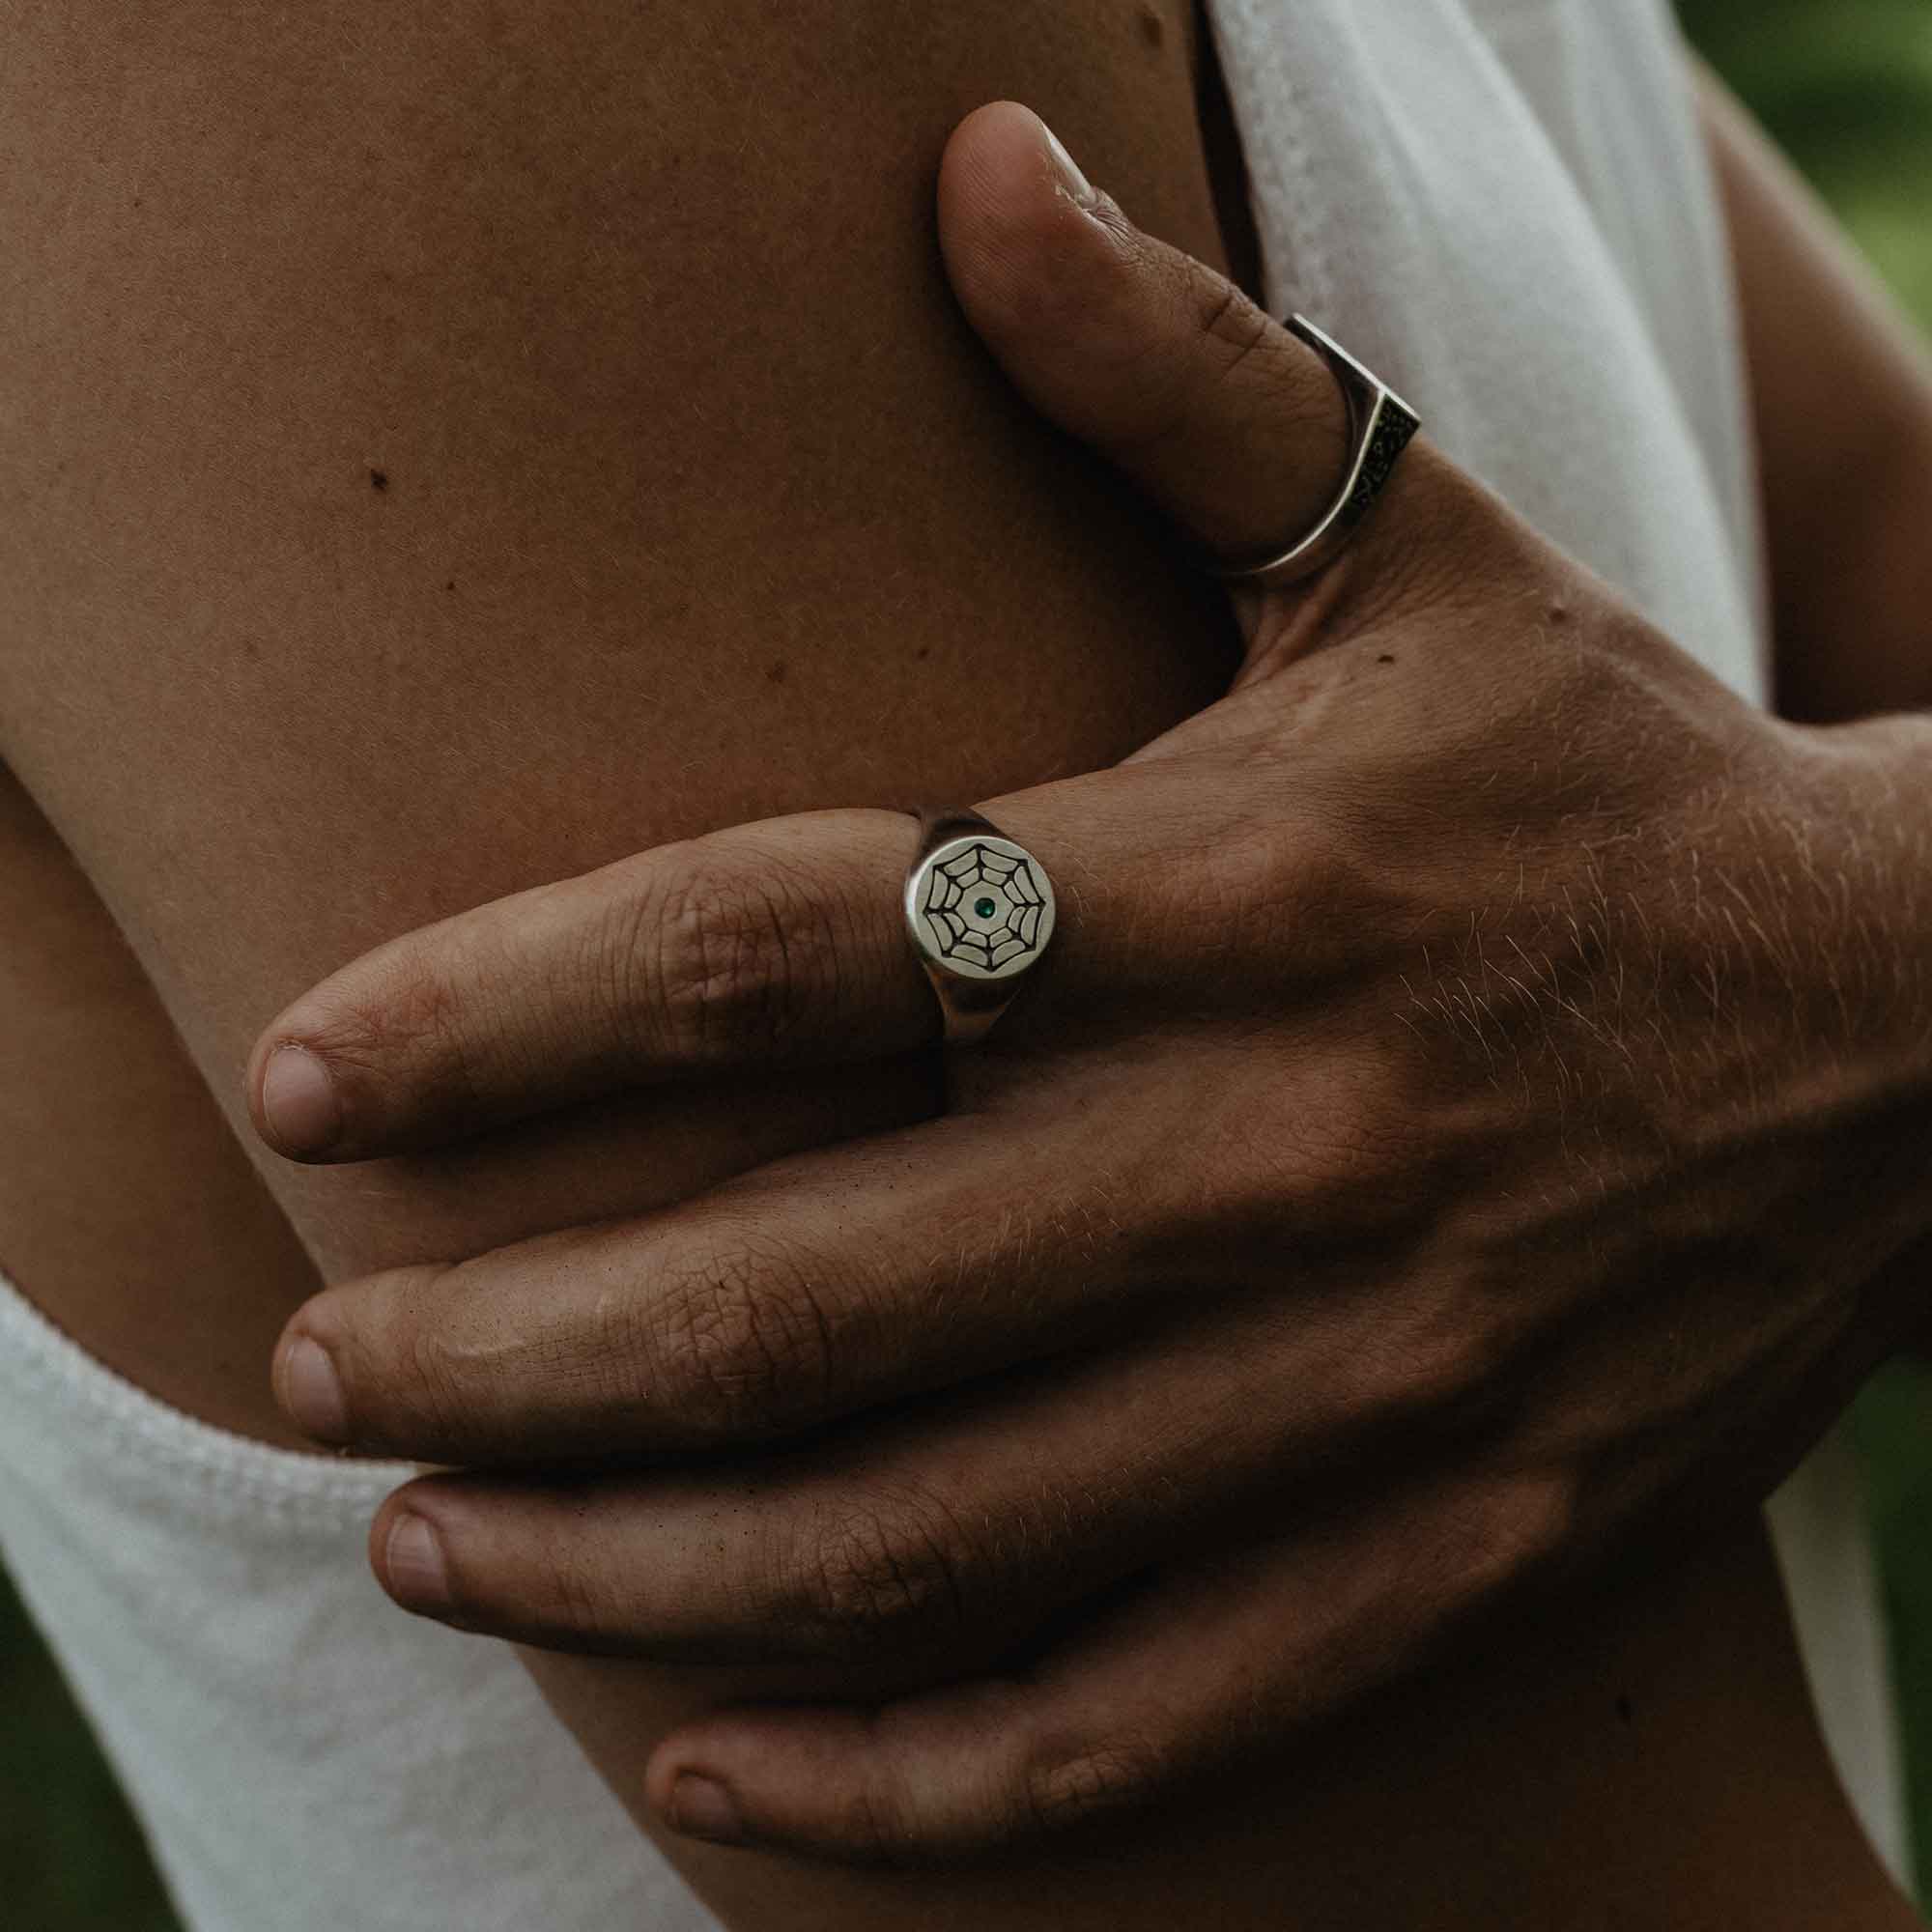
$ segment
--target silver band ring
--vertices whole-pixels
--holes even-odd
[[[947,1044],[965,1044],[980,1038],[1006,1009],[1052,938],[1057,905],[1051,881],[1038,860],[979,813],[968,810],[920,811],[921,843],[906,875],[903,893],[904,919],[911,945],[938,998]]]
[[[1213,573],[1231,585],[1270,590],[1301,582],[1324,570],[1341,554],[1379,498],[1406,448],[1421,427],[1420,418],[1398,395],[1321,329],[1300,315],[1293,315],[1283,326],[1323,357],[1345,394],[1350,415],[1350,456],[1344,483],[1331,508],[1315,528],[1285,551],[1249,564],[1209,563]]]

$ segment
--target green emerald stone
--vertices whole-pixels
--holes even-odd
[[[997,910],[996,901],[990,897],[983,896],[976,901],[974,909],[977,916],[983,919],[991,919]]]

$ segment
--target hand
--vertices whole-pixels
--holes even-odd
[[[1062,920],[1048,958],[986,1044],[951,1059],[949,1113],[914,1129],[775,1163],[667,1212],[331,1288],[295,1317],[276,1362],[290,1412],[321,1438],[512,1473],[434,1476],[400,1491],[374,1527],[378,1572],[409,1607],[532,1641],[688,1661],[856,1666],[856,1682],[915,1688],[873,1707],[771,1705],[707,1717],[657,1749],[649,1795],[682,1830],[851,1858],[942,1858],[1148,1801],[1380,1684],[1502,1602],[1770,1487],[1904,1324],[1903,1277],[1926,1233],[1927,887],[1915,725],[1806,734],[1751,711],[1424,442],[1344,561],[1305,592],[1248,601],[1245,666],[1231,696],[1115,769],[984,804],[1052,872]],[[252,1071],[257,1122],[285,1153],[346,1160],[423,1147],[622,1086],[868,1058],[932,1041],[937,1014],[900,931],[895,895],[916,833],[893,812],[825,811],[718,833],[456,918],[370,953],[299,1000],[265,1036]],[[1033,403],[1134,475],[1200,542],[1238,554],[1307,525],[1340,472],[1342,410],[1326,369],[1228,286],[1062,176],[1032,117],[998,106],[955,134],[940,187],[948,265],[967,315]]]

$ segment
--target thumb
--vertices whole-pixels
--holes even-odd
[[[1002,101],[977,110],[955,129],[944,156],[938,191],[941,244],[954,292],[973,325],[1019,389],[1043,414],[1108,456],[1210,553],[1237,563],[1281,551],[1326,514],[1341,485],[1350,451],[1348,403],[1327,365],[1218,272],[1137,229],[1114,202],[1091,187],[1045,124],[1022,105]]]

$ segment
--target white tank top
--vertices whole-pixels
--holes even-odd
[[[1217,0],[1213,22],[1248,161],[1271,302],[1310,313],[1416,403],[1438,443],[1615,584],[1714,671],[1756,696],[1765,681],[1760,560],[1734,305],[1720,226],[1664,0]],[[0,1280],[0,1548],[92,1717],[146,1826],[185,1920],[196,1932],[420,1932],[431,1925],[473,1932],[605,1932],[613,1924],[696,1932],[715,1923],[623,1816],[504,1647],[404,1616],[370,1580],[362,1546],[372,1511],[409,1469],[309,1458],[241,1440],[172,1412],[85,1357]],[[1898,1864],[1900,1813],[1870,1568],[1846,1453],[1827,1446],[1773,1508],[1829,1736],[1876,1842]]]

